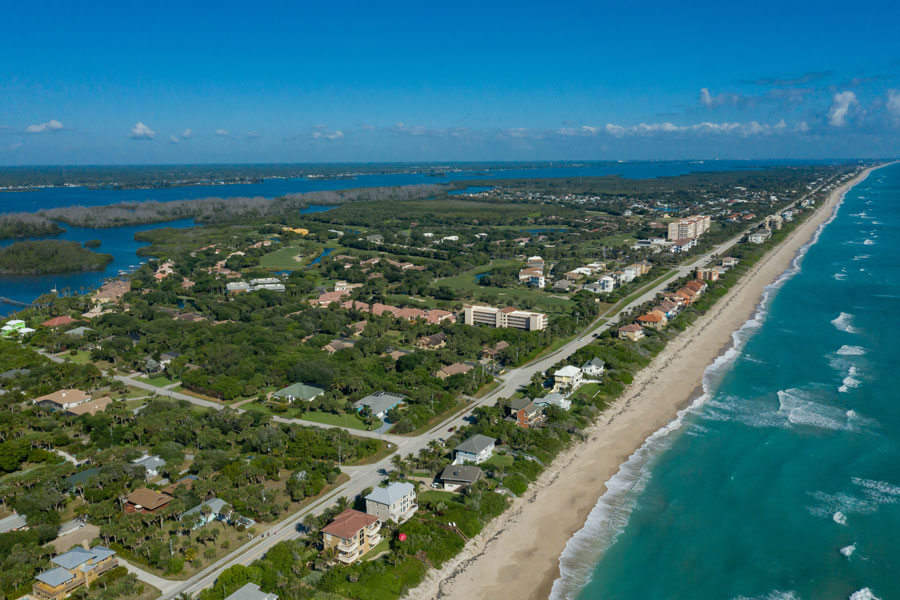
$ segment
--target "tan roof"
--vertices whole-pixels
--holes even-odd
[[[63,389],[35,399],[33,403],[48,402],[61,406],[68,403],[78,403],[90,400],[90,396],[86,393],[77,389]]]
[[[619,331],[628,332],[634,332],[641,331],[643,328],[638,324],[629,324],[619,328]]]
[[[83,403],[68,409],[69,413],[78,416],[85,414],[93,415],[106,409],[107,405],[111,403],[112,399],[108,396],[105,396],[98,399]]]
[[[132,504],[140,506],[148,510],[155,510],[167,504],[174,499],[170,496],[145,488],[140,488],[132,492],[126,497],[126,501]]]
[[[352,538],[357,535],[360,530],[380,520],[377,516],[368,514],[352,509],[347,509],[336,516],[334,520],[321,530],[324,532],[346,540]]]
[[[457,362],[457,363],[442,367],[439,371],[443,373],[448,377],[457,374],[462,374],[466,373],[472,369],[472,366],[465,364]]]
[[[62,316],[50,319],[42,323],[42,326],[51,328],[77,322],[76,319],[66,316]]]

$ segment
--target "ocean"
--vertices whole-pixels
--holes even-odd
[[[755,316],[734,334],[735,346],[706,371],[703,396],[667,427],[651,437],[610,482],[583,529],[571,539],[560,560],[561,578],[554,583],[552,599],[845,599],[900,598],[900,455],[900,347],[896,312],[900,295],[900,164],[877,170],[847,193],[832,219],[798,255],[792,268],[769,288]]]

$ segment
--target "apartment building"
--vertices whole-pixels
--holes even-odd
[[[324,550],[328,552],[334,549],[336,560],[345,564],[352,564],[378,544],[382,538],[379,533],[382,521],[378,516],[368,514],[352,509],[347,509],[336,516],[334,520],[322,529]]]
[[[709,216],[697,215],[671,222],[668,226],[668,239],[671,241],[687,239],[696,239],[709,230],[711,223],[711,219]]]
[[[487,306],[480,306],[466,305],[464,309],[464,321],[466,325],[485,325],[497,328],[514,328],[529,331],[546,329],[548,323],[548,318],[546,314],[519,310],[512,307],[499,308]]]
[[[115,551],[102,546],[96,546],[88,550],[76,547],[50,560],[54,567],[37,575],[32,590],[32,595],[42,600],[61,600],[83,585],[90,587],[98,576],[118,565]]]

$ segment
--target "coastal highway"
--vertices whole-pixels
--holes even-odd
[[[575,337],[556,351],[505,373],[496,389],[481,399],[472,400],[465,409],[424,433],[416,437],[378,435],[396,444],[399,455],[415,454],[434,441],[440,441],[450,436],[449,428],[464,425],[468,416],[477,406],[494,406],[501,398],[510,397],[520,388],[529,384],[533,375],[546,370],[593,341],[593,335],[618,326],[620,315],[654,298],[674,279],[687,275],[699,267],[704,266],[715,256],[721,256],[745,235],[746,231],[712,248],[712,250],[677,268],[669,276],[655,282],[636,298],[611,315],[602,315],[585,327],[583,336]],[[161,598],[167,600],[181,593],[195,594],[212,585],[221,571],[236,564],[248,565],[265,554],[270,547],[278,542],[303,535],[301,523],[307,514],[320,514],[340,496],[352,498],[367,488],[377,486],[383,479],[383,473],[392,468],[389,456],[374,464],[356,467],[346,467],[342,470],[350,476],[349,480],[312,504],[283,521],[274,525],[240,548],[209,566],[186,581],[175,582],[165,590]],[[169,394],[164,390],[157,393],[181,398],[197,403],[199,399],[174,392]],[[373,433],[347,429],[354,435]],[[608,319],[604,324],[594,329],[597,322],[603,318]],[[131,385],[132,378],[124,378]],[[311,425],[320,424],[302,422]],[[294,422],[299,420],[284,420]]]
[[[353,435],[383,439],[395,444],[400,455],[415,454],[433,442],[440,442],[450,436],[448,429],[466,424],[466,419],[476,407],[495,405],[501,398],[510,397],[520,388],[529,384],[534,374],[543,372],[592,342],[595,334],[618,326],[621,314],[655,298],[674,279],[688,275],[697,268],[705,265],[715,256],[722,256],[747,233],[760,224],[756,223],[742,233],[716,246],[708,252],[677,268],[668,276],[649,285],[640,295],[612,314],[601,315],[583,329],[584,334],[571,340],[554,352],[505,373],[496,389],[481,399],[471,400],[466,408],[419,436],[411,437],[348,429]],[[355,467],[344,467],[343,472],[351,478],[300,511],[262,531],[244,545],[184,581],[166,580],[164,585],[155,575],[151,580],[138,574],[139,578],[156,587],[162,586],[162,600],[168,600],[182,593],[193,595],[213,584],[221,571],[236,564],[248,565],[265,554],[270,547],[278,542],[303,535],[302,520],[309,514],[320,514],[340,496],[352,498],[368,487],[373,487],[382,481],[384,473],[391,468],[390,455],[376,463]],[[130,376],[119,375],[114,378],[124,383],[161,395],[184,400],[202,406],[221,410],[223,405],[145,383]],[[301,420],[276,417],[277,421],[327,428],[331,426]],[[594,329],[600,319],[608,320]],[[49,358],[62,362],[57,356]],[[815,194],[818,188],[806,195]]]

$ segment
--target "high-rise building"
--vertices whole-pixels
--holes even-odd
[[[686,239],[696,239],[709,230],[711,223],[711,219],[709,216],[697,215],[671,222],[668,226],[668,238],[670,241]]]

